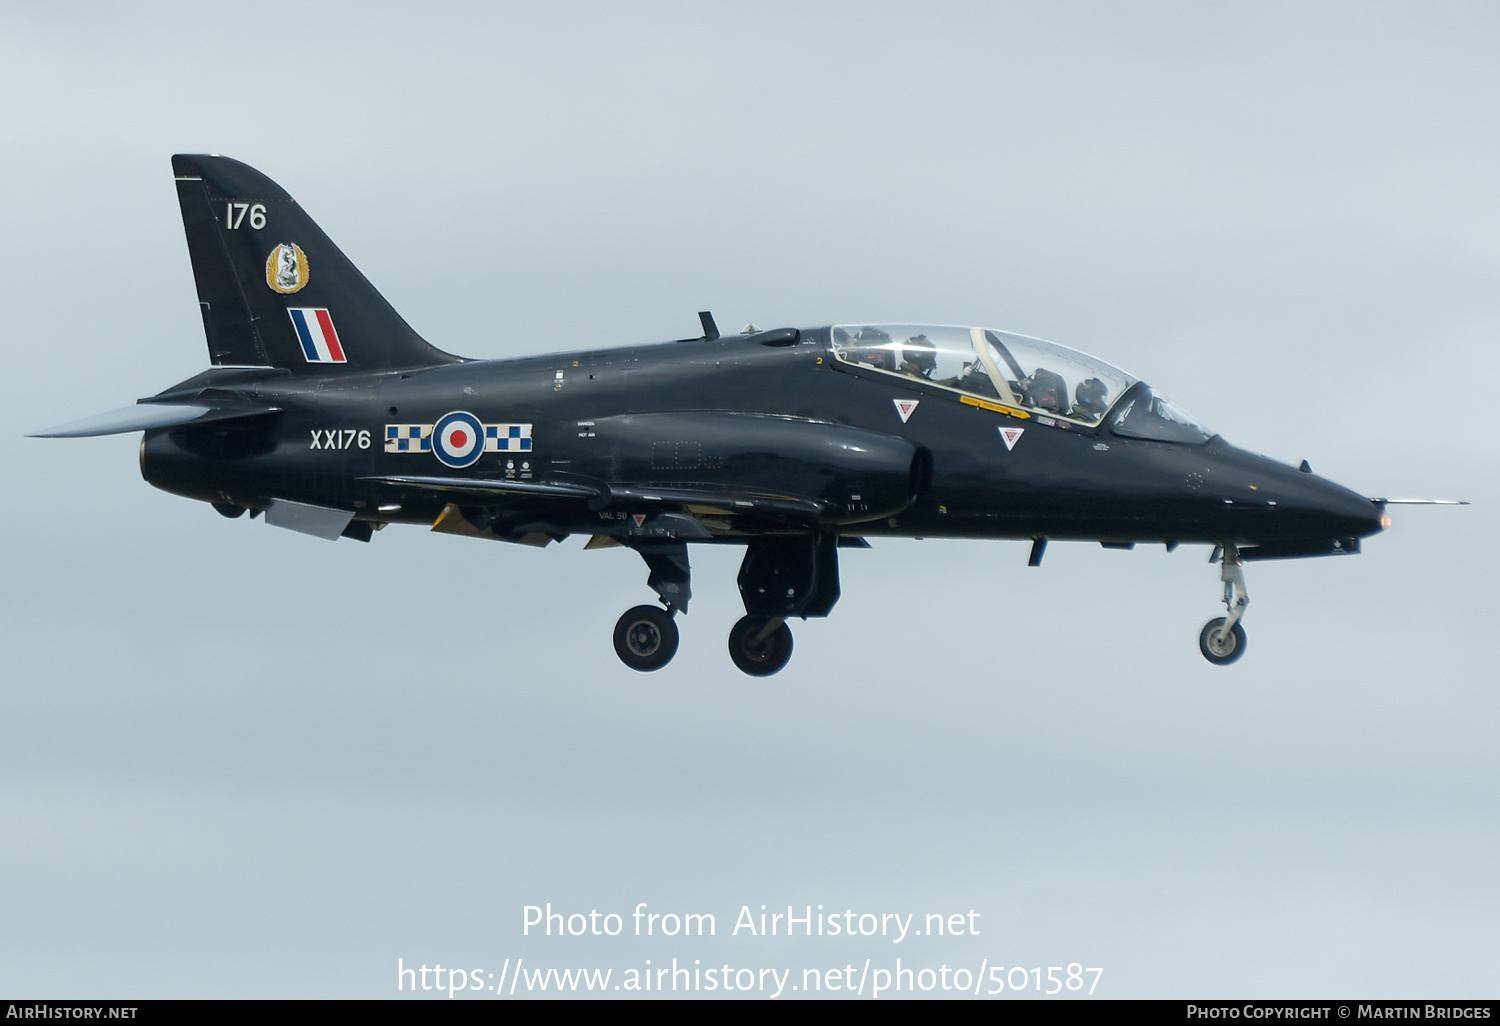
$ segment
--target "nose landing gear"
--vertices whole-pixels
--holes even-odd
[[[1226,629],[1227,618],[1219,617],[1208,622],[1201,631],[1199,641],[1200,650],[1206,659],[1217,665],[1226,665],[1238,659],[1243,653],[1246,642],[1246,635],[1241,625],[1237,623]]]
[[[1212,619],[1200,631],[1199,646],[1204,658],[1217,665],[1227,665],[1242,657],[1246,646],[1246,634],[1240,622],[1249,601],[1238,551],[1235,545],[1224,544],[1221,555],[1221,579],[1224,583],[1224,600],[1229,616]]]

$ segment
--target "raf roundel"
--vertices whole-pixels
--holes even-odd
[[[455,411],[447,414],[438,420],[434,427],[432,448],[439,461],[452,468],[462,468],[470,466],[478,460],[485,448],[483,424],[469,412]]]

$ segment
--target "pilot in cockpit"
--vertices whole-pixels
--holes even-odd
[[[1000,394],[983,365],[978,360],[965,364],[959,375],[949,381],[940,382],[972,393],[1000,399]]]
[[[1097,378],[1088,378],[1080,383],[1075,390],[1075,403],[1071,415],[1084,421],[1095,422],[1103,415],[1108,405],[1108,387]]]
[[[923,333],[911,338],[901,347],[903,361],[899,371],[910,376],[925,380],[930,380],[937,367],[937,355],[932,343]]]

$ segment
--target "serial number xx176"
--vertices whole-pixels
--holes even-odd
[[[368,449],[371,444],[371,433],[367,430],[342,429],[322,430],[313,429],[311,433],[310,449],[348,449],[353,448]]]

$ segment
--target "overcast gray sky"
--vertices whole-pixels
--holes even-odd
[[[174,5],[0,4],[0,306],[9,400],[1,409],[0,993],[34,996],[395,996],[396,961],[501,970],[502,962],[625,969],[672,960],[757,967],[1081,965],[1104,968],[1100,996],[1494,996],[1500,979],[1495,660],[1497,448],[1490,424],[1500,372],[1500,11],[1494,4],[1333,4]],[[738,550],[694,552],[695,600],[675,662],[648,676],[621,667],[608,640],[618,613],[651,597],[640,560],[624,550],[528,549],[391,528],[367,546],[297,536],[155,491],[138,478],[135,435],[69,442],[20,438],[25,432],[121,406],[199,371],[208,361],[167,158],[207,150],[250,162],[286,187],[419,331],[447,351],[494,358],[687,336],[705,307],[728,329],[886,319],[988,325],[1057,340],[1126,367],[1237,443],[1375,495],[1462,497],[1471,507],[1394,509],[1394,526],[1356,558],[1250,565],[1246,658],[1219,670],[1196,652],[1197,629],[1222,608],[1204,550],[1057,545],[1031,570],[1023,543],[886,541],[843,558],[843,599],[830,619],[797,624],[791,666],[765,681],[741,676],[726,658]],[[905,913],[979,911],[980,937],[775,939],[727,935],[742,905]],[[522,906],[549,902],[563,911],[711,911],[720,935],[702,940],[522,938]]]

